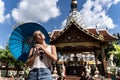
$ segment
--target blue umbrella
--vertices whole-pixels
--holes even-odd
[[[19,26],[12,32],[10,37],[9,40],[9,48],[11,52],[15,58],[24,62],[27,60],[29,53],[30,49],[33,45],[32,46],[32,41],[33,37],[32,39],[33,33],[37,30],[39,30],[45,35],[46,39],[45,40],[48,45],[50,42],[50,38],[48,33],[40,24],[34,23],[26,23],[24,24],[23,24]]]

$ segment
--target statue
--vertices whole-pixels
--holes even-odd
[[[114,55],[112,53],[109,58],[109,62],[108,60],[109,64],[108,62],[109,65],[107,66],[114,66],[113,61]]]
[[[96,69],[94,77],[99,77],[100,76],[99,73],[97,66]]]
[[[112,77],[110,78],[113,80],[117,80],[112,78],[117,78],[115,77],[116,75],[116,71],[117,73],[116,68],[116,64],[114,62],[113,64],[114,54],[111,54],[108,61],[108,65],[107,69],[108,71],[108,77]],[[111,75],[112,75],[113,76],[111,76]]]
[[[56,67],[55,65],[52,76],[53,78],[53,80],[57,80],[59,76],[58,76]]]
[[[90,77],[91,71],[91,67],[88,65],[86,68],[86,77]]]
[[[64,63],[62,63],[61,70],[61,74],[62,80],[64,80],[66,76],[66,74],[65,76],[66,71]]]

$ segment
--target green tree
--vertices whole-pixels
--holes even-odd
[[[14,62],[15,60],[15,59],[10,52],[8,47],[7,45],[6,49],[1,49],[0,52],[0,60],[3,61],[10,62],[10,61]]]
[[[9,67],[10,66],[14,66],[18,68],[18,66],[21,67],[25,66],[24,65],[24,63],[23,62],[18,60],[14,58],[12,54],[11,55],[8,45],[5,49],[1,49],[0,52],[0,61],[3,62],[7,63]]]

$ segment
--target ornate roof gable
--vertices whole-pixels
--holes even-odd
[[[53,35],[52,33],[51,38],[51,42],[52,42],[56,41],[54,42],[58,41],[58,42],[62,40],[64,42],[69,42],[84,41],[88,40],[91,41],[97,41],[95,40],[100,41],[104,39],[102,38],[97,34],[94,34],[87,30],[86,30],[77,24],[74,20],[75,19],[72,19],[69,24],[70,25],[66,25],[66,28],[65,26],[64,30],[54,32],[59,34],[55,34]],[[61,38],[63,39],[60,39]]]

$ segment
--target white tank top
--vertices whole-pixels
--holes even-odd
[[[31,68],[31,69],[36,68],[45,68],[50,67],[51,69],[52,65],[52,59],[45,54],[43,54],[43,59],[41,60],[39,56],[36,57],[34,62]],[[45,49],[51,53],[51,46],[50,45]]]

